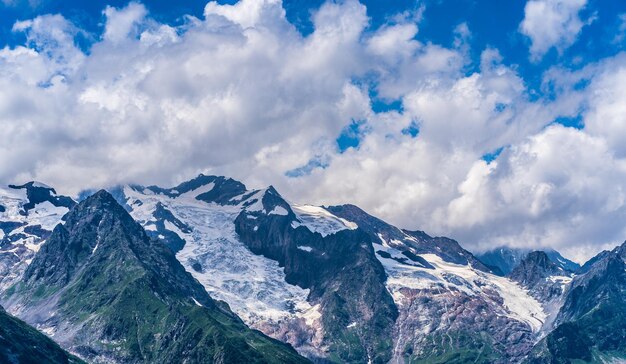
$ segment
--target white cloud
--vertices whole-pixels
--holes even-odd
[[[138,24],[144,19],[147,14],[147,10],[141,3],[131,2],[124,8],[119,10],[113,7],[108,6],[104,11],[106,18],[105,30],[103,36],[104,41],[114,44],[126,40],[135,33],[139,33]]]
[[[606,140],[614,154],[621,158],[626,157],[626,146],[624,143],[624,135],[626,135],[626,106],[623,101],[626,96],[626,56],[623,54],[603,65],[594,77],[589,89],[588,109],[585,114],[585,121],[586,129],[590,134],[601,137]]]
[[[576,40],[583,27],[588,23],[594,21],[593,17],[586,20],[581,19],[579,13],[587,5],[587,0],[530,0],[526,3],[525,10],[525,15],[519,29],[522,33],[530,38],[531,42],[530,52],[532,60],[539,61],[553,46],[560,53],[572,45]]]
[[[581,246],[595,245],[601,242],[620,242],[626,235],[626,229],[623,225],[614,223],[626,217],[625,195],[622,182],[626,176],[626,161],[615,159],[604,140],[590,136],[582,131],[557,125],[550,127],[507,150],[498,161],[488,166],[482,161],[476,162],[466,179],[459,187],[460,196],[451,202],[443,213],[449,217],[448,224],[450,230],[459,230],[484,247],[503,242],[519,246],[552,246],[580,260],[588,257],[575,251]]]
[[[155,21],[138,2],[121,9],[105,8],[105,31],[87,55],[75,46],[73,37],[81,31],[59,15],[44,16],[15,24],[14,31],[27,33],[27,45],[0,49],[0,180],[8,183],[34,179],[46,181],[67,194],[86,188],[131,182],[170,185],[201,172],[230,175],[256,187],[274,184],[291,200],[322,204],[354,203],[402,227],[455,237],[471,249],[497,244],[553,246],[581,259],[626,236],[617,221],[623,221],[624,140],[625,56],[619,56],[574,73],[553,68],[546,76],[546,83],[556,87],[557,100],[532,99],[516,69],[504,65],[497,49],[483,50],[479,70],[467,75],[468,54],[465,41],[471,35],[466,25],[457,27],[458,42],[451,49],[419,39],[418,16],[400,15],[378,29],[370,29],[365,7],[355,0],[324,4],[313,16],[314,32],[304,37],[287,20],[281,2],[244,0],[234,5],[207,4],[204,19],[188,18],[184,25],[175,27]],[[334,139],[354,120],[362,122],[364,133],[359,146],[339,154]],[[379,96],[402,101],[403,111],[373,112],[369,87],[375,87]],[[544,127],[558,116],[576,116],[581,109],[586,128],[579,131],[558,126]],[[311,160],[323,160],[327,168],[312,168],[309,175],[289,179],[284,172],[309,164]],[[502,154],[488,165],[480,157],[504,146]],[[411,125],[420,127],[416,138],[402,131]],[[588,88],[575,87],[581,79],[589,83]]]
[[[204,13],[206,18],[215,15],[222,16],[245,29],[254,27],[259,25],[272,26],[278,18],[280,24],[285,16],[285,12],[282,6],[282,2],[279,0],[243,0],[232,5],[221,5],[214,1],[209,2],[205,7]]]

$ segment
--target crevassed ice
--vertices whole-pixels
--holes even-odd
[[[185,246],[175,255],[182,264],[205,288],[213,298],[227,302],[233,311],[252,327],[256,327],[260,324],[290,318],[302,317],[309,324],[320,316],[318,310],[307,302],[309,290],[286,283],[284,271],[276,261],[254,254],[239,240],[235,231],[234,220],[241,211],[242,206],[225,206],[195,200],[196,195],[208,191],[204,187],[202,191],[188,192],[178,197],[171,198],[164,195],[144,195],[132,189],[124,189],[130,201],[142,201],[132,205],[131,215],[144,224],[154,220],[152,214],[158,202],[162,203],[178,219],[192,228],[192,233],[185,234],[173,224],[165,221],[165,227],[178,235],[186,241]]]

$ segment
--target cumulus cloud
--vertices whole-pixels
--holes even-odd
[[[530,0],[526,3],[524,19],[520,25],[520,31],[531,40],[530,54],[532,59],[536,61],[540,60],[550,49],[555,48],[560,53],[572,45],[576,40],[583,27],[588,23],[594,21],[593,17],[586,20],[581,19],[579,13],[587,4],[587,0]]]
[[[202,19],[189,17],[177,27],[155,21],[143,5],[134,2],[123,8],[104,8],[105,28],[87,54],[77,47],[74,38],[82,31],[61,16],[47,15],[16,23],[13,31],[26,33],[27,44],[0,49],[0,181],[7,183],[39,179],[72,194],[89,187],[105,187],[120,183],[174,184],[201,172],[230,175],[255,188],[273,184],[291,201],[323,204],[354,203],[402,227],[451,236],[473,250],[498,245],[568,248],[571,257],[582,259],[626,237],[621,225],[610,222],[623,220],[625,202],[620,182],[624,180],[624,110],[626,63],[622,55],[575,72],[553,68],[546,76],[546,84],[555,89],[555,99],[532,98],[516,68],[504,65],[498,49],[483,49],[478,70],[467,74],[469,27],[464,23],[455,28],[456,40],[450,48],[420,39],[419,24],[423,8],[416,14],[399,14],[378,28],[371,30],[365,7],[355,0],[325,3],[313,15],[313,32],[305,37],[288,21],[280,0],[243,0],[231,6],[208,2]],[[564,22],[555,15],[562,28],[578,30],[578,11],[586,4],[579,2],[544,2],[571,15]],[[540,51],[567,43],[561,29],[547,35],[528,32]],[[350,125],[359,125],[359,146],[340,150],[334,140]],[[585,127],[582,131],[551,124],[559,116],[577,117],[580,112]],[[401,103],[401,110],[374,112],[372,96]],[[497,159],[488,163],[481,157],[502,149]],[[552,39],[547,43],[535,43],[534,36]]]

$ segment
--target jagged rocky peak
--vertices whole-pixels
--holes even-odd
[[[536,363],[561,362],[602,362],[621,363],[625,361],[626,343],[626,277],[626,264],[620,253],[625,249],[623,245],[611,251],[604,251],[587,262],[572,281],[566,292],[552,331],[538,343],[529,358],[529,362]]]
[[[42,246],[39,252],[26,270],[24,277],[25,281],[41,279],[45,277],[48,283],[52,285],[67,284],[74,274],[96,250],[104,244],[117,244],[125,241],[115,239],[117,234],[127,232],[144,237],[143,229],[132,218],[123,207],[118,204],[111,194],[104,190],[100,190],[83,201],[70,211],[66,217],[66,223],[57,225],[48,240]]]
[[[580,274],[573,279],[567,296],[558,318],[559,322],[562,322],[579,318],[592,310],[600,303],[615,303],[619,302],[622,305],[626,304],[626,264],[623,259],[619,254],[621,248],[617,248],[612,251],[600,253],[584,274]]]
[[[528,254],[520,263],[517,267],[513,269],[509,275],[511,279],[525,285],[530,285],[534,284],[538,281],[554,275],[558,275],[563,276],[568,274],[563,269],[549,259],[548,255],[542,251],[533,251]]]
[[[544,304],[551,302],[561,297],[565,290],[565,287],[571,282],[573,274],[567,271],[550,259],[547,253],[543,251],[532,251],[509,273],[508,278],[518,283],[529,290],[531,295]]]
[[[163,188],[156,186],[151,186],[145,187],[137,185],[130,185],[134,190],[142,192],[146,190],[156,194],[162,194],[172,198],[176,198],[182,196],[193,193],[195,199],[206,202],[212,202],[224,205],[229,205],[238,204],[233,199],[244,194],[247,190],[244,184],[236,180],[222,176],[199,174],[198,176],[188,181],[183,182],[176,186],[171,188]]]
[[[181,292],[185,291],[205,305],[208,301],[208,295],[197,293],[203,291],[199,286],[188,285],[178,280],[185,280],[183,270],[173,255],[159,240],[150,239],[144,230],[114,198],[108,191],[100,190],[83,201],[68,213],[65,224],[57,225],[51,235],[42,246],[25,272],[23,280],[28,287],[36,287],[41,285],[63,287],[74,280],[85,278],[80,274],[89,272],[87,267],[104,263],[114,265],[116,261],[126,266],[140,264],[146,267],[160,267],[159,274],[176,273],[167,278],[168,283]],[[122,274],[118,274],[117,267],[111,267],[116,273],[109,276],[109,281],[116,279],[123,279]],[[87,276],[98,273],[90,272]]]
[[[415,231],[403,230],[387,223],[382,220],[367,213],[358,207],[353,205],[347,204],[348,205],[332,206],[326,208],[332,213],[342,218],[353,222],[370,235],[374,241],[391,246],[402,251],[411,260],[417,254],[433,254],[448,262],[461,265],[470,265],[479,270],[486,272],[491,272],[491,270],[476,258],[468,251],[462,248],[459,243],[452,239],[444,237],[432,237],[422,231]]]
[[[273,186],[269,186],[268,188],[258,191],[249,198],[249,205],[246,206],[246,211],[253,212],[260,212],[271,215],[287,216],[290,221],[295,219],[295,215],[290,205],[278,192]]]
[[[496,273],[503,276],[507,275],[521,263],[527,255],[534,250],[527,248],[517,248],[502,246],[475,255],[480,261],[491,268]],[[551,261],[566,271],[574,273],[580,269],[580,265],[563,257],[559,252],[553,249],[543,249],[544,252]]]
[[[16,190],[25,190],[28,201],[23,206],[24,212],[26,213],[40,203],[48,202],[57,207],[65,207],[69,209],[77,203],[72,198],[65,196],[57,195],[56,190],[49,186],[39,182],[32,181],[21,185],[9,185],[9,188]]]
[[[614,249],[614,252],[622,258],[622,260],[626,261],[626,242],[623,243],[623,244],[619,246]]]

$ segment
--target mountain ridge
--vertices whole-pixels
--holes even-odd
[[[352,205],[326,206],[298,205],[285,200],[272,185],[260,190],[248,190],[243,183],[226,177],[202,175],[171,188],[133,185],[117,186],[109,192],[84,193],[81,205],[84,214],[60,213],[48,216],[58,226],[32,247],[31,262],[21,261],[23,286],[13,285],[3,304],[86,357],[102,360],[113,355],[92,342],[71,343],[78,335],[110,339],[132,328],[152,326],[168,331],[145,317],[138,327],[119,309],[111,309],[104,313],[91,307],[96,302],[114,303],[118,299],[155,310],[157,317],[169,317],[170,323],[185,322],[189,316],[209,325],[214,314],[230,323],[227,327],[251,327],[273,338],[292,345],[301,354],[319,363],[404,362],[476,362],[501,363],[550,360],[555,357],[608,358],[606,351],[624,349],[589,328],[592,322],[613,330],[622,326],[619,316],[604,303],[598,313],[615,316],[614,325],[601,320],[581,302],[591,303],[597,292],[612,292],[610,287],[586,284],[595,273],[621,284],[618,260],[601,269],[608,257],[626,257],[625,246],[600,254],[574,273],[568,262],[556,251],[525,252],[507,276],[462,247],[457,241],[444,237],[433,237],[422,231],[400,229]],[[0,203],[9,213],[0,213],[0,223],[8,216],[21,225],[19,233],[38,221],[41,208],[49,202],[38,202],[27,216],[16,213],[29,201],[27,194],[15,197],[0,194]],[[117,262],[116,267],[131,263],[125,277],[133,277],[130,290],[87,284],[120,276],[104,261]],[[291,357],[295,352],[254,334],[246,334],[243,343],[238,335],[226,334],[228,341],[245,349],[247,339]],[[573,354],[557,344],[587,337],[591,343],[583,354]],[[135,237],[121,245],[132,262],[113,253],[105,235],[123,239]],[[137,347],[150,348],[166,357],[180,349],[157,349],[152,338]],[[137,361],[144,354],[124,346],[125,354]],[[109,219],[98,214],[112,208],[121,219]],[[616,297],[606,295],[601,301],[622,304]],[[105,271],[108,275],[86,274],[85,266],[93,267],[87,271]],[[125,323],[120,326],[101,325],[113,319]],[[49,253],[59,254],[64,259],[42,259]],[[185,335],[189,322],[174,329]],[[163,307],[175,307],[173,316],[164,313]],[[70,329],[87,317],[82,329]],[[578,333],[575,338],[565,335],[571,329]],[[264,358],[246,350],[250,358]],[[29,300],[15,299],[25,292]],[[42,279],[47,284],[29,285]],[[42,299],[48,300],[48,304],[37,306]],[[44,316],[51,309],[56,317]],[[84,203],[93,198],[98,204]]]

